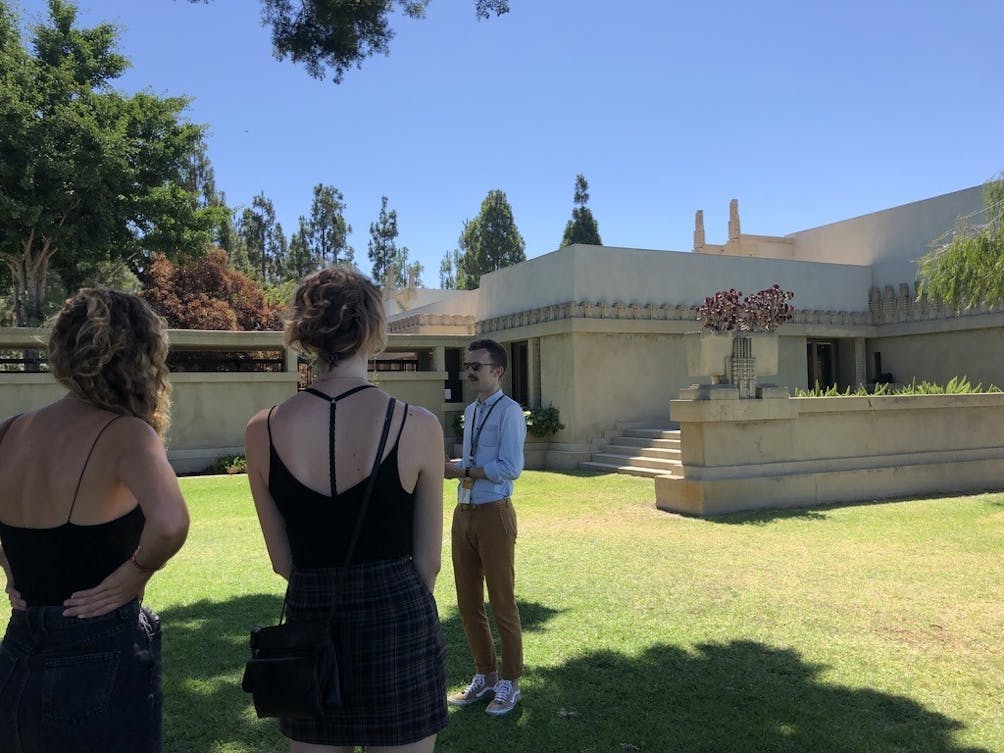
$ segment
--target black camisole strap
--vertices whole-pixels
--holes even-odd
[[[393,446],[396,448],[399,445],[400,439],[403,433],[403,429],[408,416],[408,411],[409,405],[406,403],[404,403],[404,410],[402,418],[402,421]]]
[[[321,398],[328,400],[330,405],[329,412],[329,471],[330,497],[334,498],[337,494],[335,449],[336,433],[335,427],[336,417],[336,402],[368,388],[375,388],[374,384],[365,384],[351,388],[333,397],[313,388],[306,388],[304,391]],[[392,397],[391,404],[395,403]]]
[[[82,481],[83,477],[92,454],[100,438],[108,427],[117,420],[123,416],[117,414],[103,426],[96,436],[86,457],[76,486],[67,519],[67,524],[71,520],[77,497]]]

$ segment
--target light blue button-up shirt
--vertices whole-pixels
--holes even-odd
[[[512,496],[513,482],[522,472],[524,464],[524,444],[526,433],[526,424],[521,406],[499,389],[483,401],[477,400],[465,409],[463,444],[463,467],[482,467],[487,478],[475,480],[471,493],[471,502],[475,504],[490,502]],[[472,445],[476,436],[477,442],[472,459]]]

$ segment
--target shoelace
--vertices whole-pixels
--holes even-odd
[[[495,685],[494,692],[494,700],[500,703],[506,703],[513,690],[512,683],[507,680],[501,680]]]
[[[467,686],[466,693],[481,691],[486,685],[486,676],[482,674],[476,674],[473,678],[471,683]]]

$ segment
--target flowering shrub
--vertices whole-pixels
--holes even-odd
[[[723,334],[731,331],[754,332],[774,332],[782,324],[792,318],[794,307],[787,302],[795,296],[793,292],[783,290],[777,283],[770,287],[742,299],[742,292],[734,289],[717,292],[698,307],[698,319],[703,322],[704,329],[711,332]]]
[[[793,292],[783,290],[777,283],[768,288],[746,297],[744,304],[744,311],[740,319],[739,329],[743,331],[770,333],[776,331],[779,326],[792,318],[794,307],[787,302],[795,296]]]
[[[727,291],[719,291],[712,296],[706,298],[704,303],[698,307],[698,319],[703,322],[704,329],[715,333],[723,334],[738,328],[739,319],[742,312],[741,291],[731,289]]]

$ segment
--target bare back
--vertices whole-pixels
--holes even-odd
[[[321,494],[340,493],[360,483],[369,476],[377,449],[389,398],[382,390],[365,389],[337,401],[334,440],[336,489],[331,491],[329,469],[330,417],[329,402],[316,395],[301,392],[278,406],[273,415],[271,423],[272,442],[277,452],[291,474],[305,486]],[[420,469],[420,459],[414,452],[398,451],[398,472],[403,490],[410,493],[415,487]],[[405,413],[405,405],[399,401],[392,417],[389,437],[394,440],[405,421],[401,442],[405,443],[409,434]],[[393,449],[393,442],[388,440],[381,463]]]
[[[0,446],[0,523],[29,528],[53,528],[69,522],[78,525],[96,525],[121,517],[137,505],[136,498],[118,477],[117,466],[122,454],[135,440],[136,431],[147,431],[139,419],[123,417],[111,423],[116,414],[96,408],[74,398],[66,398],[12,420]]]

